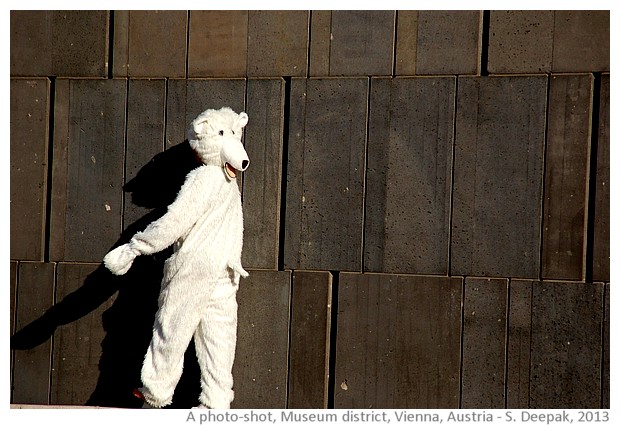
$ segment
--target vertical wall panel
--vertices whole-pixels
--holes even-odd
[[[601,408],[610,408],[610,371],[611,373],[610,364],[610,328],[611,330],[610,321],[610,285],[608,282],[605,287],[604,303],[605,301],[604,312],[603,339],[603,359],[602,363],[603,367],[602,378],[602,399]]]
[[[125,166],[125,184],[135,178],[140,170],[146,166],[154,156],[164,150],[165,113],[166,101],[166,83],[164,79],[145,80],[131,79],[128,83],[126,155]],[[150,211],[150,207],[141,207],[142,203],[134,201],[131,193],[125,193],[125,199],[123,217],[124,228],[136,221]]]
[[[46,214],[48,161],[49,99],[49,79],[11,79],[10,88],[11,94],[10,117],[10,253],[11,259],[43,260],[44,255]]]
[[[465,278],[465,294],[463,304],[464,321],[463,332],[462,396],[461,408],[504,408],[505,365],[506,361],[506,339],[507,329],[506,325],[508,288],[508,283],[506,279],[495,279]]]
[[[169,148],[186,140],[189,125],[200,113],[208,109],[218,109],[222,107],[229,107],[238,113],[245,109],[245,102],[246,82],[242,79],[199,79],[195,80],[168,80],[168,94],[166,110],[166,147]]]
[[[593,80],[591,75],[553,75],[550,80],[547,135],[542,254],[542,278],[580,280],[584,279],[585,271],[586,219],[591,128],[592,86]]]
[[[109,11],[72,11],[64,11],[52,12],[52,30],[49,36],[53,42],[52,57],[52,68],[51,75],[60,76],[83,77],[106,77],[108,72]]]
[[[123,173],[124,169],[126,86],[126,80],[71,80],[58,82],[56,96],[54,162],[52,209],[52,224],[50,254],[51,260],[78,261],[100,261],[112,243],[118,239],[121,230]]]
[[[477,74],[480,70],[480,54],[482,23],[482,13],[478,11],[398,11],[396,43],[395,75],[462,74]]]
[[[530,403],[531,408],[601,408],[601,391],[602,332],[603,316],[603,284],[564,283],[551,281],[533,283]]]
[[[454,172],[451,274],[533,278],[539,276],[541,204],[545,127],[546,95],[547,78],[543,76],[481,78],[459,77],[458,88]]]
[[[315,10],[311,12],[311,22],[309,50],[309,76],[320,77],[329,76],[330,52],[330,42],[331,32],[332,12],[324,10]]]
[[[112,76],[117,77],[126,77],[128,75],[129,43],[130,11],[126,10],[116,10],[112,12],[114,21],[113,32],[112,59]]]
[[[52,342],[51,338],[35,339],[36,332],[30,332],[20,334],[19,340],[11,344],[16,348],[13,367],[14,373],[14,386],[12,398],[12,403],[33,404],[49,404],[50,385],[51,355]],[[53,305],[55,264],[51,263],[27,262],[20,262],[18,269],[17,303],[15,329],[18,333],[40,317]]]
[[[532,292],[532,281],[524,280],[511,280],[509,286],[509,307],[508,322],[506,388],[506,408],[516,408],[525,409],[529,408],[530,366],[531,324]]]
[[[554,45],[554,11],[507,11],[490,11],[488,58],[488,73],[501,73],[505,74],[522,73],[542,73],[551,71]]]
[[[418,35],[418,21],[419,11],[397,11],[396,43],[395,62],[395,74],[400,76],[405,75],[416,75],[416,70],[417,49]]]
[[[332,307],[332,275],[328,272],[316,272],[295,270],[293,274],[293,284],[291,304],[291,334],[289,380],[289,391],[287,408],[305,409],[312,408],[328,408],[328,398],[329,359]]]
[[[610,74],[602,74],[601,81],[598,130],[592,130],[598,134],[596,169],[595,175],[596,179],[595,191],[594,225],[593,239],[592,272],[593,281],[608,281],[610,277]]]
[[[338,303],[335,386],[335,408],[459,408],[462,279],[458,278],[369,274],[341,273],[339,282]]]
[[[390,147],[390,117],[392,98],[392,78],[373,78],[371,81],[368,126],[368,143],[366,169],[366,195],[364,211],[364,271],[377,271],[385,265],[385,233],[387,225],[388,195],[388,170]],[[389,257],[387,263],[391,263]]]
[[[233,370],[235,399],[231,406],[235,408],[285,408],[287,397],[290,299],[291,293],[291,273],[287,271],[267,271],[251,270],[248,279],[242,279],[237,297],[239,305],[238,314],[238,335],[236,356]]]
[[[110,298],[94,310],[72,322],[61,326],[57,329],[54,338],[51,403],[59,405],[84,405],[89,399],[94,391],[98,381],[99,373],[99,366],[102,353],[102,342],[105,336],[105,332],[102,322],[102,313],[112,305],[114,298]],[[82,287],[87,277],[97,269],[98,264],[72,264],[60,263],[58,267],[56,301],[60,302],[71,293]]]
[[[287,268],[360,271],[361,267],[363,220],[364,186],[368,80],[364,78],[354,79],[327,79],[293,80],[291,92],[291,118],[289,133],[289,152],[287,186],[286,238],[284,263]],[[293,116],[300,109],[305,110],[305,116]]]
[[[10,335],[13,335],[14,331],[15,320],[16,302],[16,294],[18,274],[17,272],[18,268],[18,262],[14,261],[10,261]]]
[[[395,26],[395,11],[333,11],[330,38],[330,76],[350,76],[391,75],[393,67],[393,49]]]
[[[247,68],[248,11],[197,11],[190,11],[189,26],[188,71],[188,77],[245,77]]]
[[[65,219],[67,212],[68,157],[70,129],[69,117],[71,104],[70,99],[72,80],[64,79],[57,79],[56,84],[54,110],[53,157],[52,172],[52,184],[50,204],[50,230],[49,255],[52,260],[63,260],[65,253]]]
[[[11,35],[11,76],[31,76],[106,77],[108,68],[108,45],[109,11],[32,11],[11,11],[10,17]]]
[[[308,67],[308,39],[309,11],[250,11],[248,18],[248,66],[247,77],[302,76],[306,76]]]
[[[52,72],[52,58],[53,40],[50,36],[52,32],[52,12],[46,11],[11,10],[10,15],[10,70],[11,76],[49,76]]]
[[[280,212],[282,169],[283,138],[284,120],[283,116],[284,100],[284,81],[280,79],[267,80],[259,79],[250,79],[248,85],[247,108],[249,119],[245,132],[245,145],[250,161],[250,167],[243,175],[244,243],[242,259],[244,267],[278,269],[278,261],[280,225]]]
[[[480,70],[480,50],[482,31],[482,11],[419,11],[417,30],[417,43],[416,74],[478,74]]]
[[[450,219],[450,200],[452,181],[452,158],[454,129],[455,78],[397,78],[392,81],[391,88],[385,88],[385,83],[373,78],[370,112],[370,124],[380,121],[369,130],[365,232],[365,269],[371,271],[408,273],[447,274]],[[390,105],[386,106],[377,97],[383,98],[383,91],[388,91]],[[375,81],[380,86],[375,89]]]
[[[124,141],[125,81],[99,80],[80,81],[76,80],[58,80],[57,86],[54,157],[54,186],[52,200],[52,244],[50,249],[51,259],[96,260],[103,256],[106,247],[117,238],[120,224],[121,195],[119,191],[122,184]]]
[[[609,71],[610,61],[610,10],[588,11],[560,10],[555,12],[554,26],[553,61],[552,72],[576,72],[599,71]]]
[[[10,264],[10,335],[13,335],[15,331],[15,317],[17,308],[16,307],[17,303],[16,298],[17,294],[18,266],[18,262],[11,261]],[[14,381],[14,374],[13,370],[14,362],[14,352],[11,348],[10,353],[10,388],[11,402],[13,402],[12,400]]]
[[[186,77],[187,29],[187,11],[153,11],[139,10],[137,11],[120,11],[121,17],[120,23],[122,27],[114,33],[120,37],[114,39],[114,69],[116,77],[126,76],[137,77]]]

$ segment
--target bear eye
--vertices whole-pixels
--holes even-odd
[[[232,129],[232,134],[235,135],[234,129],[233,131]]]
[[[219,133],[220,136],[223,136],[224,135],[224,131],[222,130],[220,130]]]

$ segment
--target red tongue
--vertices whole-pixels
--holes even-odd
[[[229,163],[225,163],[225,168],[227,175],[231,178],[236,178],[237,172]]]

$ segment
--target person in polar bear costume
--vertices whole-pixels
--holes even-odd
[[[129,242],[110,251],[104,258],[104,265],[116,275],[127,273],[137,255],[156,253],[173,244],[173,255],[166,260],[152,339],[146,353],[141,375],[143,386],[135,393],[151,406],[159,408],[170,404],[177,384],[182,374],[184,354],[193,336],[201,374],[200,407],[217,408],[229,408],[234,397],[232,371],[236,345],[237,313],[236,295],[240,278],[249,275],[241,266],[243,235],[243,220],[240,190],[236,182],[237,173],[248,169],[249,159],[241,141],[243,129],[249,120],[245,112],[237,114],[227,106],[217,110],[209,109],[200,114],[191,124],[188,131],[189,144],[203,164],[189,173],[175,200],[163,216],[149,225],[145,230],[134,235]]]

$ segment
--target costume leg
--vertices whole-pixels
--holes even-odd
[[[142,369],[142,381],[144,386],[141,390],[147,402],[151,405],[158,407],[169,405],[172,401],[174,390],[182,374],[184,354],[200,320],[201,313],[197,312],[196,300],[201,298],[187,292],[173,282],[162,290],[160,297],[160,307],[156,315],[153,331],[153,336],[147,351]]]
[[[237,308],[236,293],[238,289],[238,280],[227,279],[218,282],[215,288],[207,310],[200,322],[194,338],[198,360],[201,370],[201,383],[202,391],[200,397],[200,403],[210,408],[229,408],[234,396],[232,370],[235,355],[237,328]]]

